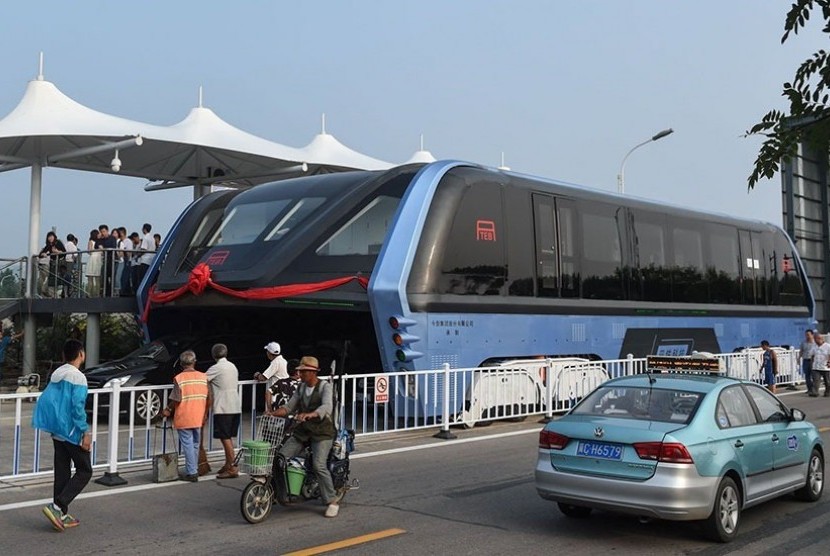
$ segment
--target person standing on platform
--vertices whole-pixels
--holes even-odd
[[[66,251],[65,263],[68,271],[74,277],[76,273],[75,269],[75,265],[77,258],[78,247],[77,246],[78,241],[77,237],[70,233],[66,237],[65,249]]]
[[[99,232],[98,245],[100,249],[103,249],[104,258],[103,279],[102,283],[104,297],[111,297],[113,293],[115,266],[115,257],[118,244],[117,238],[111,234],[107,225],[101,224],[98,228]]]
[[[150,223],[145,223],[142,227],[143,236],[138,249],[142,252],[138,259],[139,264],[138,269],[137,283],[135,286],[136,289],[143,279],[153,260],[156,248],[155,246],[155,242],[151,233],[152,227]]]
[[[133,232],[127,237],[130,241],[132,251],[130,259],[130,295],[136,295],[141,281],[140,278],[140,254],[138,251],[140,250],[141,238],[137,232]]]
[[[131,285],[131,274],[132,270],[131,266],[133,257],[131,251],[134,248],[132,242],[127,235],[127,231],[125,227],[119,227],[119,234],[120,238],[119,247],[123,261],[123,270],[121,274],[121,279],[118,285],[120,296],[129,296],[133,295]]]
[[[37,402],[32,419],[32,427],[51,433],[54,449],[54,477],[53,502],[42,509],[56,531],[61,531],[78,525],[80,521],[69,514],[69,506],[91,479],[92,471],[90,455],[91,441],[86,418],[85,406],[88,389],[86,377],[80,370],[86,359],[83,345],[77,340],[71,339],[66,341],[63,347],[64,364],[53,372],[49,383]],[[75,474],[71,476],[71,469],[74,464]]]
[[[211,396],[213,404],[213,437],[220,440],[224,450],[225,458],[225,464],[216,475],[219,480],[238,477],[238,467],[234,465],[235,455],[233,441],[239,430],[241,407],[240,397],[238,393],[238,368],[227,359],[228,351],[226,344],[214,344],[211,351],[212,356],[216,363],[207,370],[206,376],[211,388]]]
[[[88,252],[86,265],[83,273],[87,276],[87,295],[90,297],[97,297],[101,295],[101,278],[103,263],[103,258],[102,251],[98,248],[99,236],[99,232],[96,228],[90,231],[87,247]]]
[[[198,470],[200,435],[203,424],[206,422],[209,411],[209,391],[207,378],[205,374],[195,369],[196,355],[191,349],[180,353],[179,360],[182,370],[174,378],[173,390],[169,398],[170,402],[163,410],[163,416],[167,418],[173,415],[173,426],[178,432],[180,444],[185,456],[185,473],[180,475],[179,479],[190,482],[197,482],[199,477]]]

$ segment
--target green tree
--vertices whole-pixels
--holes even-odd
[[[821,48],[804,61],[798,68],[791,82],[784,83],[782,95],[789,102],[789,111],[771,110],[748,131],[746,135],[761,135],[765,137],[748,180],[748,187],[753,188],[761,178],[771,178],[779,171],[781,160],[795,156],[799,142],[818,147],[826,145],[830,136],[830,111],[827,106],[830,93],[830,54]],[[820,14],[823,19],[822,33],[830,36],[830,0],[795,0],[786,16],[782,44],[807,25],[811,16]]]

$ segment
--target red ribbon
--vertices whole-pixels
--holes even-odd
[[[199,263],[191,272],[186,283],[175,290],[157,293],[155,283],[151,286],[142,317],[142,322],[147,322],[151,303],[163,304],[174,300],[188,293],[197,296],[202,295],[208,287],[226,295],[242,299],[261,300],[291,297],[332,289],[356,280],[365,290],[368,286],[368,278],[361,276],[353,276],[340,278],[314,283],[286,285],[257,288],[246,290],[235,290],[214,282],[211,277],[212,271],[206,263]]]

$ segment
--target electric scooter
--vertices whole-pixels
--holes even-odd
[[[243,449],[239,454],[245,453],[242,463],[242,471],[250,474],[251,480],[243,491],[240,503],[240,510],[246,521],[253,524],[260,523],[270,514],[275,500],[279,504],[285,506],[320,498],[320,488],[316,475],[313,471],[310,447],[306,447],[300,456],[288,459],[278,453],[293,430],[293,423],[286,427],[285,419],[265,415],[259,418],[259,443],[268,442],[270,447],[243,444]],[[349,478],[350,469],[349,454],[353,449],[354,432],[346,430],[339,430],[327,459],[327,466],[331,474],[336,492],[343,495],[350,490],[359,488],[359,480]]]

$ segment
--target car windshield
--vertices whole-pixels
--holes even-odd
[[[635,420],[658,421],[686,424],[690,421],[703,397],[702,393],[668,389],[622,386],[616,385],[599,388],[586,397],[571,413],[575,415],[611,416]]]

